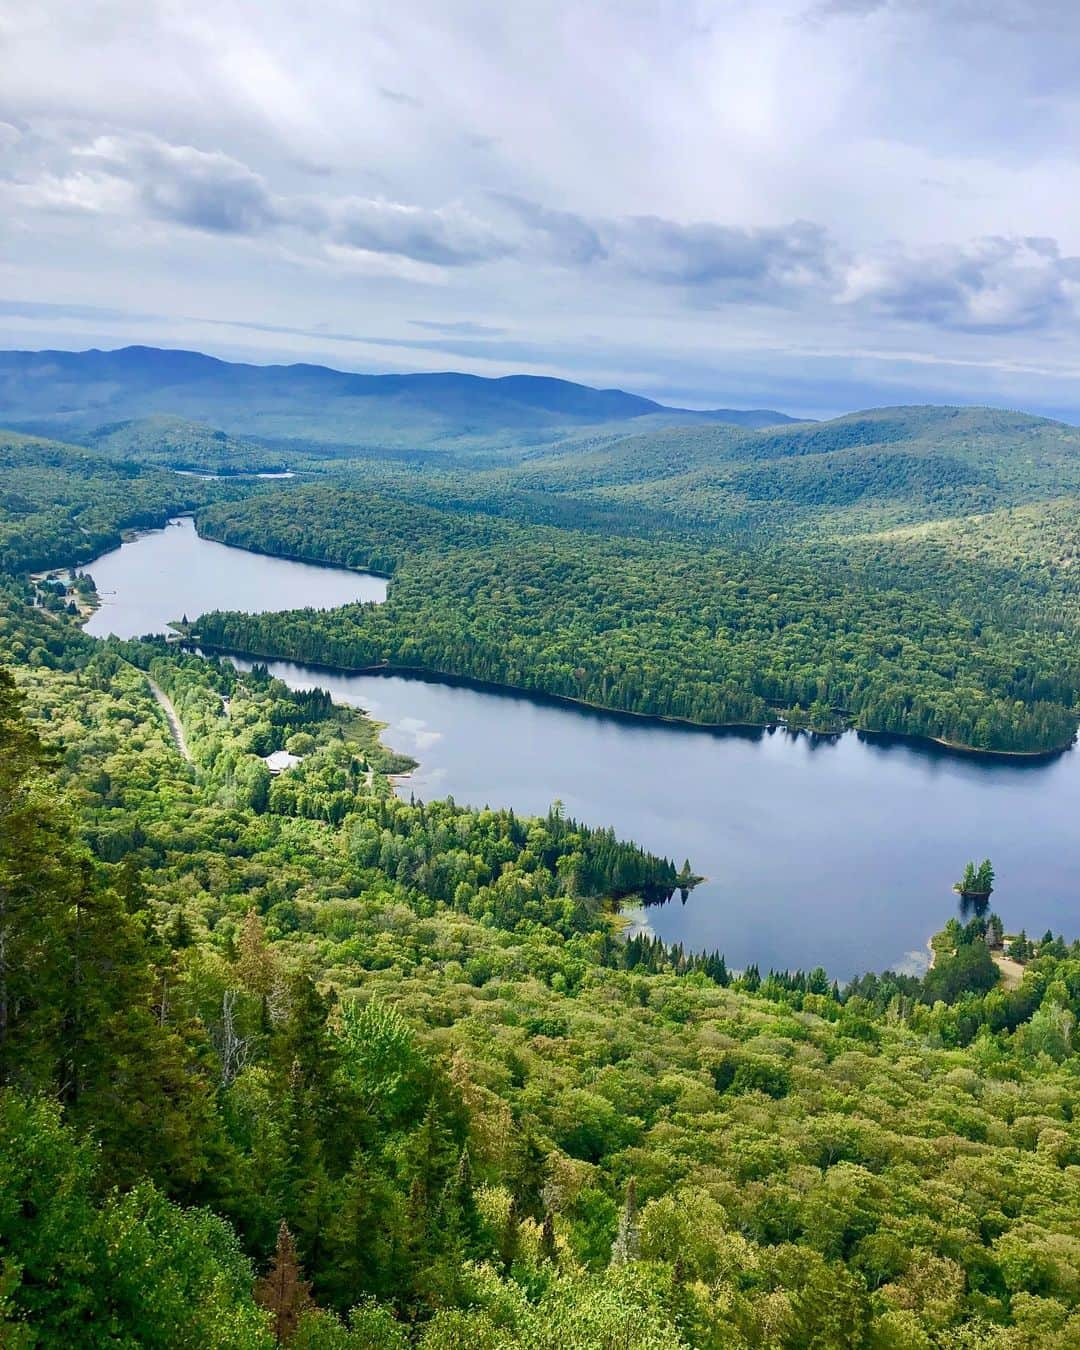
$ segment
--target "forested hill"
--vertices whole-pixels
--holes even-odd
[[[836,515],[845,508],[868,507],[914,518],[962,514],[1055,497],[1080,489],[1080,428],[1033,415],[986,408],[920,406],[886,408],[850,414],[827,422],[752,430],[721,426],[666,428],[568,444],[531,455],[518,469],[521,486],[666,505],[682,520],[698,519],[727,530],[747,517],[759,528],[766,528],[778,509],[787,519],[797,509],[817,527],[850,526],[851,518]]]
[[[127,462],[153,463],[187,472],[226,475],[285,472],[296,459],[297,455],[264,446],[251,438],[237,437],[190,419],[164,414],[108,423],[82,437],[84,443],[104,456]]]
[[[1080,551],[1080,431],[1050,420],[984,409],[897,407],[822,423],[753,431],[729,427],[684,428],[578,443],[496,470],[440,472],[370,466],[330,488],[312,485],[207,509],[198,528],[225,543],[394,573],[387,605],[314,615],[207,615],[198,624],[202,636],[226,648],[355,668],[389,661],[576,699],[618,710],[708,723],[785,721],[827,732],[847,726],[921,736],[980,750],[1035,752],[1064,748],[1074,740],[1080,697],[1080,605],[1074,563]]]
[[[124,530],[163,526],[170,517],[219,495],[224,489],[145,464],[121,463],[83,448],[0,430],[0,575],[84,562],[119,544]]]
[[[567,431],[585,426],[620,425],[644,417],[656,425],[721,421],[756,427],[790,421],[784,414],[764,410],[700,412],[669,407],[618,389],[601,390],[564,380],[520,375],[491,379],[456,373],[371,375],[343,372],[316,365],[265,366],[231,363],[193,352],[131,347],[113,351],[0,352],[0,423],[80,441],[112,423],[168,414],[207,424],[229,433],[333,447],[474,447],[527,445],[560,439]]]

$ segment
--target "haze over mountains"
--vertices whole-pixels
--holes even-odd
[[[493,379],[458,373],[390,375],[353,374],[315,365],[263,366],[230,363],[200,353],[131,346],[115,351],[12,351],[0,353],[0,425],[71,440],[87,441],[118,423],[165,415],[207,424],[230,434],[277,442],[306,441],[328,448],[367,446],[466,449],[546,443],[582,428],[634,425],[643,428],[718,422],[756,429],[796,420],[774,410],[689,410],[669,407],[618,389],[601,390],[563,380],[522,375]]]

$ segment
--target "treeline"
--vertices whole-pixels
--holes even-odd
[[[356,492],[313,488],[211,508],[199,517],[202,532],[233,544],[390,570],[395,576],[386,605],[268,615],[208,614],[196,624],[201,638],[223,648],[353,669],[387,664],[422,668],[580,700],[617,710],[712,723],[766,723],[787,716],[826,731],[838,725],[927,737],[983,750],[1040,751],[1068,745],[1075,732],[1080,663],[1071,639],[980,625],[957,607],[909,591],[868,587],[847,568],[774,550],[748,553],[523,526],[501,519],[466,517]]]
[[[123,530],[161,527],[171,516],[205,502],[215,488],[161,469],[115,462],[76,447],[0,431],[0,572],[10,574],[83,563],[120,544]]]

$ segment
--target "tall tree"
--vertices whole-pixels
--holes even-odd
[[[304,1278],[293,1239],[286,1223],[283,1219],[279,1227],[275,1251],[267,1274],[255,1284],[255,1300],[272,1315],[275,1336],[279,1344],[287,1343],[297,1330],[301,1314],[311,1303],[311,1286]]]

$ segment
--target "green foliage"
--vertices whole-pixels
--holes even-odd
[[[253,1350],[273,1344],[265,1319],[251,1298],[251,1269],[227,1223],[205,1211],[180,1209],[145,1182],[124,1195],[100,1195],[97,1159],[92,1148],[61,1123],[56,1105],[26,1099],[9,1090],[0,1091],[0,1246],[5,1272],[5,1314],[16,1345],[51,1347],[129,1345]]]
[[[986,898],[992,893],[995,875],[991,860],[987,859],[978,865],[969,861],[965,868],[962,878],[952,888],[963,897],[973,897]]]
[[[747,549],[607,526],[603,533],[520,522],[502,514],[480,515],[341,488],[303,487],[287,493],[212,507],[198,516],[202,533],[227,543],[393,573],[386,604],[266,615],[209,614],[199,618],[199,632],[210,645],[352,669],[419,668],[587,702],[622,711],[714,724],[804,720],[824,732],[848,724],[870,731],[912,734],[982,749],[1034,751],[1067,745],[1075,732],[1080,675],[1075,642],[1016,623],[985,623],[986,579],[960,596],[932,575],[921,589],[882,577],[880,565],[853,564],[849,552],[765,542]]]
[[[161,643],[91,643],[53,601],[10,576],[0,582],[0,651],[16,672],[0,682],[0,1340],[14,1346],[124,1344],[256,1347],[274,1340],[251,1289],[284,1288],[293,1346],[633,1348],[1071,1346],[1080,1327],[1080,1135],[1075,1097],[1080,948],[1052,935],[1012,942],[1025,967],[1016,987],[1002,986],[989,948],[994,916],[946,927],[925,981],[885,972],[836,989],[824,971],[729,971],[721,953],[688,953],[641,935],[622,941],[613,913],[622,894],[663,895],[693,881],[692,871],[568,818],[558,803],[542,818],[398,798],[388,776],[404,766],[361,713]],[[493,476],[414,483],[385,471],[386,496],[304,489],[206,513],[211,529],[270,530],[267,545],[316,556],[336,551],[395,574],[390,603],[380,609],[219,621],[223,633],[308,644],[325,655],[427,663],[625,707],[691,716],[803,708],[822,731],[837,717],[1027,747],[1073,716],[1071,630],[1048,623],[1067,587],[1046,562],[1038,612],[1008,603],[1007,530],[996,519],[981,554],[959,530],[957,603],[940,599],[951,575],[939,563],[879,585],[908,548],[862,534],[843,566],[818,537],[802,558],[785,546],[757,554],[667,532],[633,504],[647,450],[730,476],[682,507],[706,510],[735,488],[752,516],[773,492],[789,525],[824,507],[869,519],[1021,495],[1062,469],[1072,433],[1004,415],[994,423],[898,412],[756,436],[712,429],[604,443],[530,461],[535,496]],[[192,762],[178,755],[147,680],[168,692],[183,724]],[[261,757],[288,745],[304,762],[270,781]],[[572,498],[543,477],[577,474],[606,496]],[[557,527],[537,526],[542,496],[560,496]],[[1048,532],[1039,547],[1068,538],[1064,513]],[[1029,453],[1013,462],[998,451],[1020,437]],[[69,549],[68,525],[47,547]]]
[[[1069,1264],[1077,1207],[1069,1164],[1080,1156],[1069,1088],[1080,985],[1075,955],[1051,937],[1018,991],[973,993],[962,978],[950,1004],[916,981],[862,980],[838,999],[823,971],[731,978],[719,957],[695,958],[645,942],[613,943],[606,908],[575,891],[641,856],[553,811],[543,820],[393,799],[381,770],[353,778],[346,815],[335,825],[318,806],[348,757],[378,763],[371,724],[312,695],[300,701],[276,682],[150,644],[106,644],[88,657],[76,640],[69,670],[40,671],[26,685],[31,708],[52,743],[79,747],[58,760],[77,818],[152,940],[140,960],[153,971],[140,997],[195,1051],[185,1072],[214,1090],[193,1115],[184,1150],[147,1149],[163,1184],[185,1203],[206,1197],[229,1218],[258,1268],[266,1269],[280,1220],[287,1222],[319,1310],[301,1317],[297,1344],[456,1344],[464,1334],[498,1345],[594,1344],[605,1335],[644,1345],[912,1343],[970,1325],[989,1308],[1007,1324],[1013,1297],[1049,1298],[1071,1309]],[[316,743],[302,770],[310,815],[275,797],[259,812],[234,790],[256,727],[292,735],[302,726]],[[118,1102],[92,1094],[65,1127],[97,1132],[109,1181],[129,1152],[115,1141],[153,1129],[169,1092],[150,1074],[125,1089],[143,1121],[118,1131]],[[181,709],[196,765],[177,756],[141,672],[147,664]],[[144,1265],[162,1297],[193,1259],[172,1235]],[[136,1179],[125,1221],[173,1232]],[[9,737],[27,747],[26,773],[39,775],[42,752],[10,706]],[[957,961],[986,950],[977,922],[951,931]],[[42,1164],[46,1184],[77,1217],[71,1191]],[[215,1157],[214,1185],[188,1158]],[[6,1317],[25,1296],[9,1274]],[[223,1284],[235,1317],[253,1305]],[[17,1229],[7,1248],[31,1250],[31,1236]],[[180,915],[189,933],[185,945],[170,945]]]
[[[99,427],[86,437],[86,443],[99,453],[118,460],[157,464],[185,472],[218,475],[277,473],[286,471],[287,459],[282,453],[184,418],[159,414],[146,417],[107,424]]]
[[[954,954],[937,961],[926,979],[925,987],[931,1001],[938,999],[951,1003],[967,992],[984,992],[994,987],[998,981],[998,973],[984,941],[977,941],[959,946]]]
[[[169,517],[207,500],[204,486],[163,470],[132,464],[118,464],[73,446],[0,431],[0,473],[4,482],[0,495],[0,572],[16,573],[84,562],[121,544],[121,531],[163,526]]]

